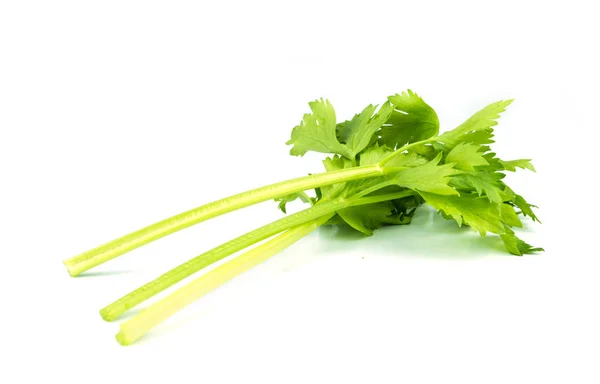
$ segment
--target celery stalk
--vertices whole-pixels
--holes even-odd
[[[311,175],[273,184],[228,197],[196,208],[161,221],[112,241],[67,260],[63,262],[70,274],[76,276],[90,269],[125,253],[177,231],[209,219],[253,204],[322,186],[358,179],[381,176],[387,172],[377,164]]]
[[[212,270],[149,307],[139,314],[120,325],[120,331],[115,337],[122,346],[131,344],[147,333],[151,329],[171,316],[184,307],[238,275],[261,263],[310,233],[328,220],[334,214],[332,213],[288,230],[276,237],[256,247],[228,262]]]

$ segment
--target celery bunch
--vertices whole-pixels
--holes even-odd
[[[477,112],[458,127],[440,134],[438,115],[418,95],[410,91],[388,97],[381,106],[370,105],[347,121],[337,122],[335,112],[329,101],[321,99],[309,103],[311,112],[304,115],[299,125],[293,128],[288,145],[292,145],[291,154],[299,157],[310,151],[330,154],[323,162],[326,172],[277,183],[225,198],[174,216],[71,258],[64,262],[70,274],[74,276],[136,248],[179,230],[228,212],[274,198],[285,214],[287,202],[299,199],[311,206],[247,233],[198,256],[175,268],[102,309],[101,314],[105,320],[113,320],[140,303],[215,262],[267,239],[269,240],[198,278],[122,324],[117,339],[121,344],[131,344],[153,327],[189,303],[221,284],[287,247],[322,225],[346,225],[369,236],[381,226],[409,224],[417,208],[423,204],[433,206],[444,218],[469,227],[482,236],[492,233],[500,236],[508,252],[517,256],[543,250],[532,246],[517,237],[513,228],[522,226],[521,215],[539,222],[529,203],[502,181],[506,171],[515,172],[517,168],[535,170],[529,159],[505,161],[497,157],[489,145],[493,143],[493,129],[499,116],[513,100],[501,101],[489,105]],[[313,198],[305,192],[314,190]]]

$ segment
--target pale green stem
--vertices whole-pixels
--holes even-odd
[[[322,186],[353,180],[381,176],[387,172],[377,164],[367,166],[358,167],[312,175],[277,183],[228,197],[185,212],[159,222],[124,236],[64,261],[65,265],[72,276],[76,276],[81,273],[132,250],[177,231],[209,219],[253,204]]]
[[[414,191],[408,190],[396,193],[358,198],[339,198],[329,201],[319,203],[312,207],[283,218],[247,233],[198,256],[182,264],[154,280],[135,290],[104,308],[99,312],[106,321],[114,320],[126,311],[207,266],[247,247],[283,231],[351,206],[367,204],[396,199],[416,194]]]
[[[394,185],[397,185],[397,183],[391,180],[390,181],[382,182],[375,185],[359,192],[355,195],[352,196],[357,198],[365,196],[369,194],[377,191],[386,187]]]
[[[116,335],[117,341],[123,345],[128,345],[134,342],[154,327],[186,306],[235,277],[266,260],[307,235],[332,217],[333,212],[320,218],[295,227],[229,261],[210,271],[149,307],[120,326],[120,332]]]

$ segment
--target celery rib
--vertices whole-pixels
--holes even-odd
[[[72,276],[76,276],[92,268],[139,247],[175,232],[214,217],[267,200],[314,188],[352,180],[380,176],[386,172],[377,164],[366,166],[306,176],[277,183],[234,195],[193,209],[161,221],[124,236],[64,261],[64,265]]]
[[[156,303],[152,305],[139,314],[122,324],[116,338],[121,345],[128,345],[136,341],[151,329],[194,301],[235,277],[259,264],[301,239],[327,221],[334,214],[330,214],[290,229],[276,237],[258,246],[205,274]]]

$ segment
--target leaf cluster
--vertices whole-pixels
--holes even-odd
[[[327,224],[342,224],[368,235],[381,226],[409,224],[417,208],[423,204],[431,205],[446,219],[453,220],[460,226],[466,226],[482,236],[491,233],[499,235],[509,253],[521,255],[542,250],[526,243],[516,236],[514,228],[521,228],[523,215],[540,222],[533,211],[534,206],[512,190],[504,181],[507,171],[514,172],[519,168],[536,172],[530,159],[502,160],[491,149],[497,120],[513,100],[498,101],[481,109],[456,128],[439,134],[439,119],[434,110],[415,93],[410,90],[391,96],[380,106],[369,105],[351,119],[337,123],[334,108],[328,100],[320,99],[309,103],[311,113],[305,114],[299,125],[293,128],[288,145],[292,145],[290,155],[302,156],[309,151],[331,154],[322,161],[327,172],[367,165],[380,164],[385,171],[382,176],[319,187],[315,189],[315,197],[299,193],[279,199],[279,207],[285,212],[286,203],[298,198],[311,205],[334,199],[351,199],[408,190],[414,192],[404,198],[340,209]]]

